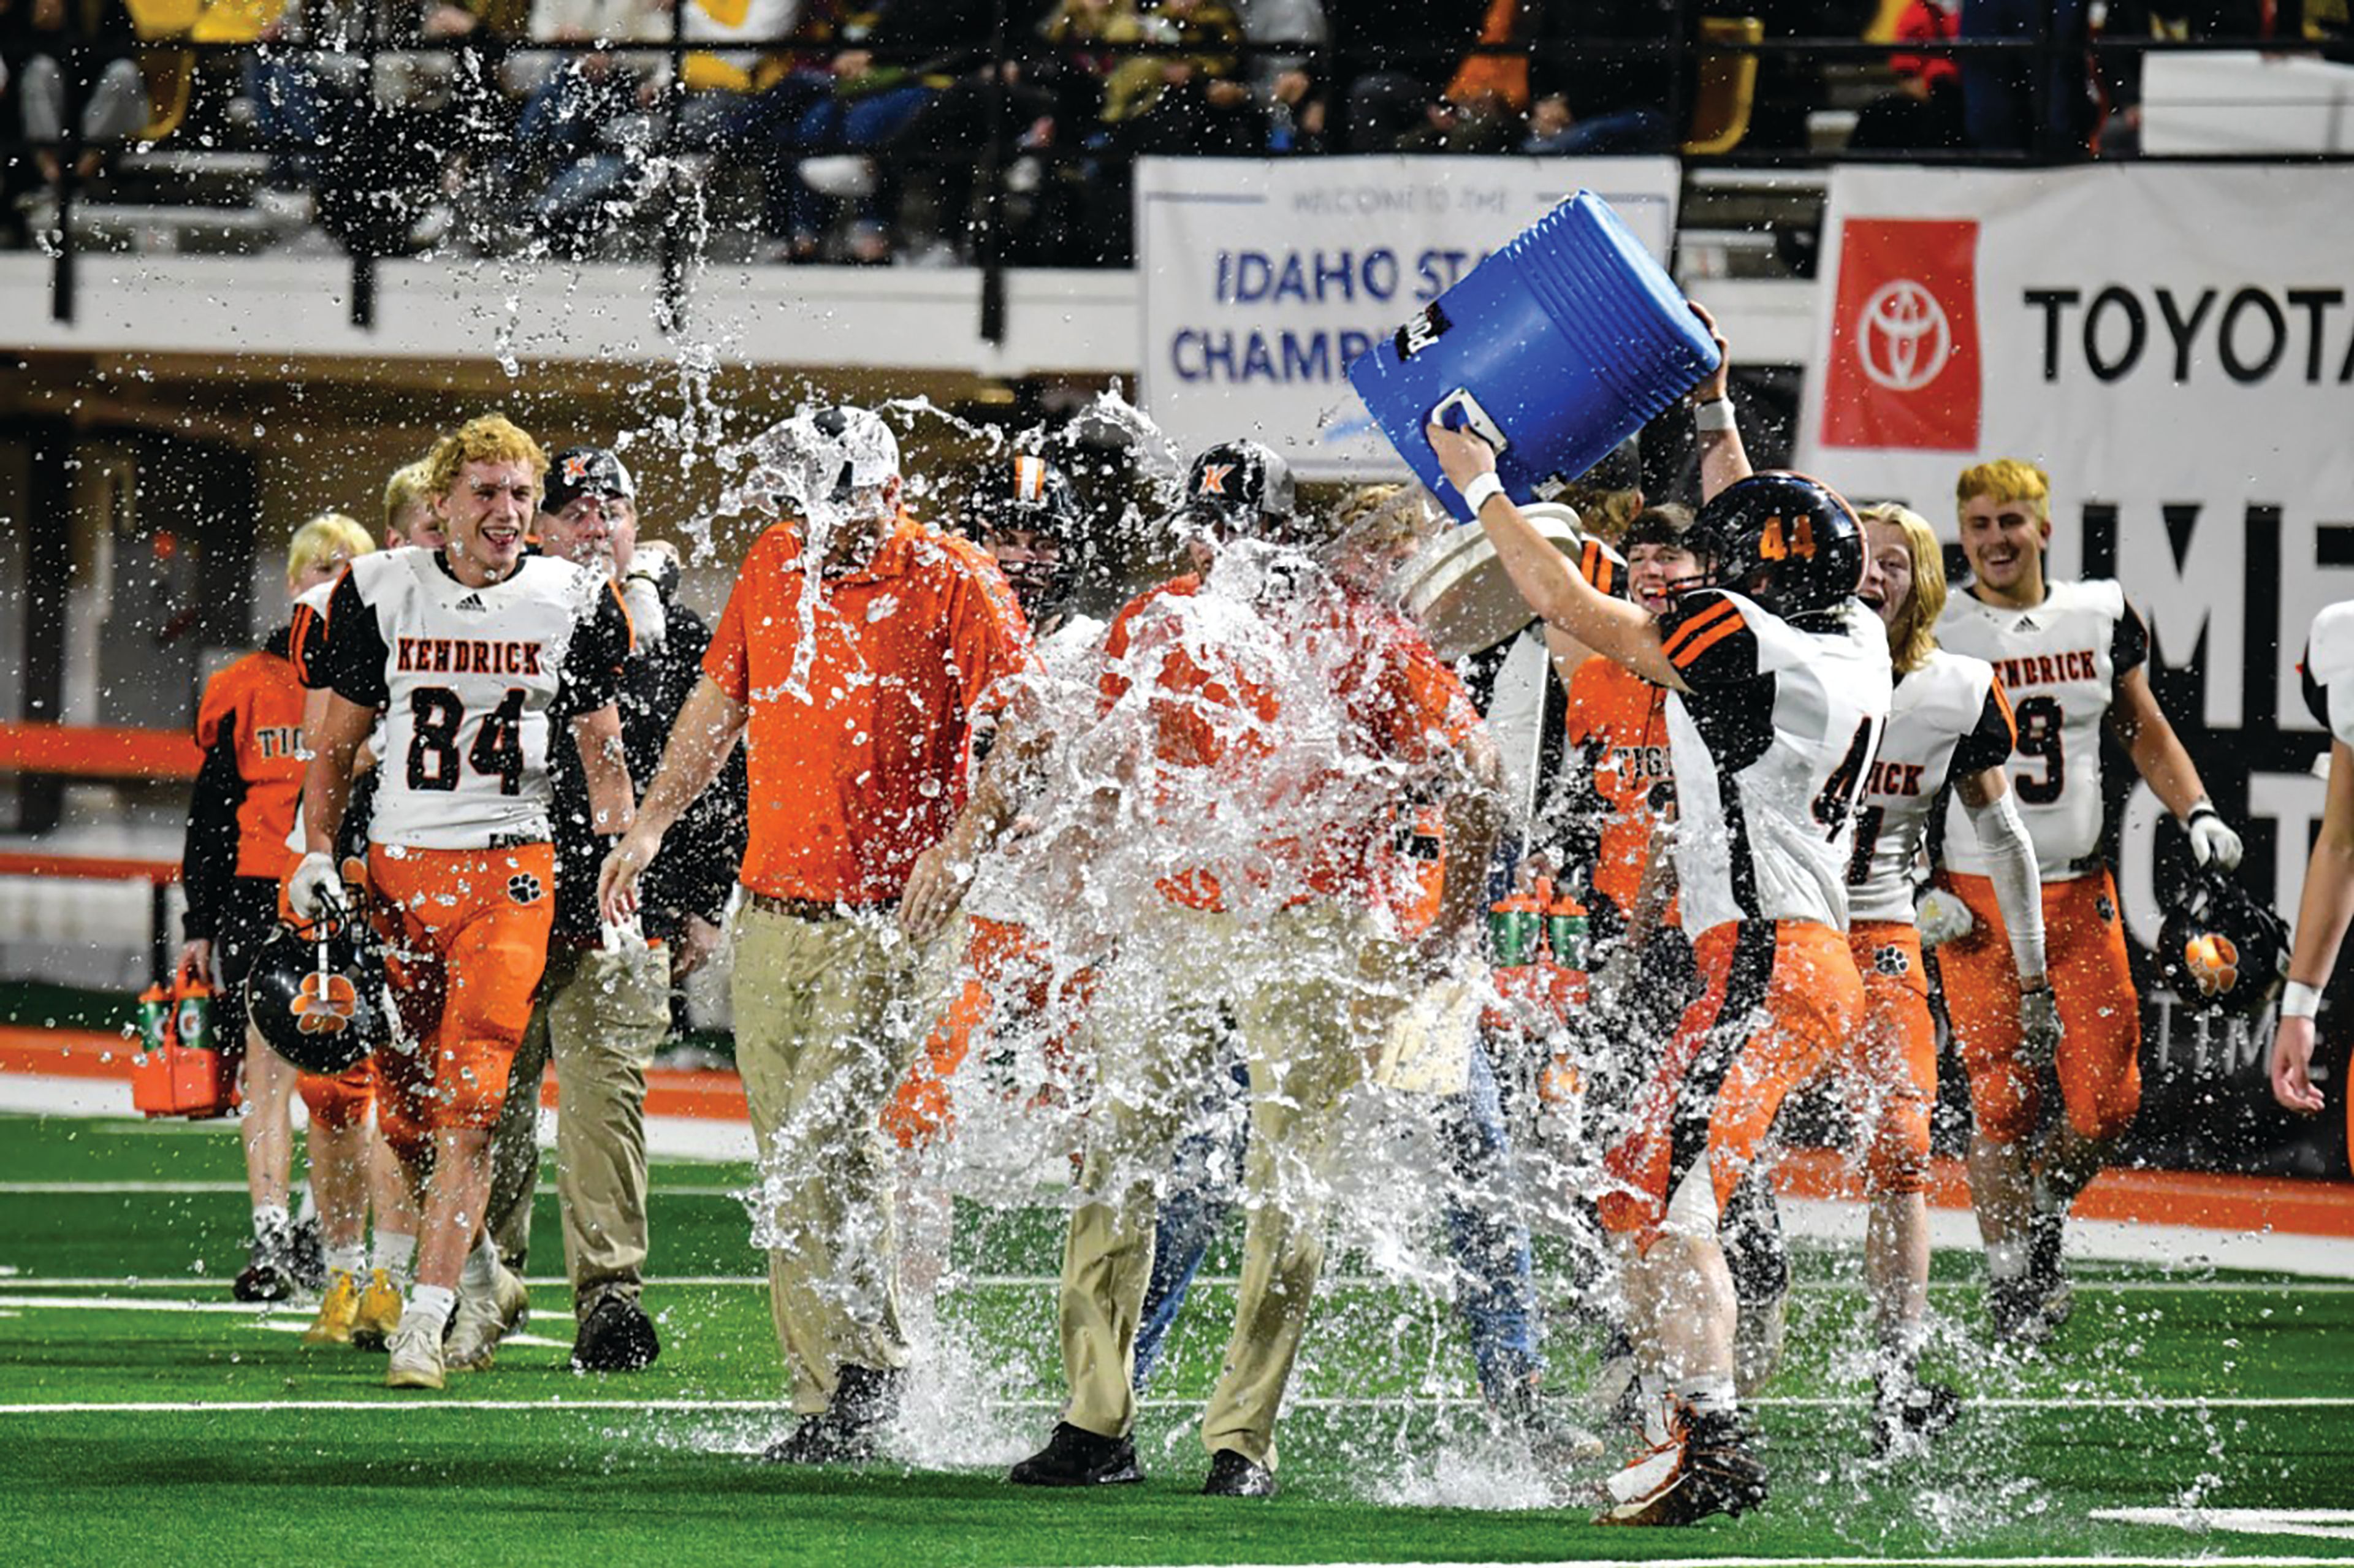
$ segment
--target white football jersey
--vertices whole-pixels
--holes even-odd
[[[2354,746],[2354,600],[2326,607],[2312,622],[2300,667],[2307,708],[2336,740]]]
[[[1728,590],[1711,588],[1682,593],[1660,620],[1663,648],[1691,690],[1670,694],[1668,721],[1679,815],[1674,848],[1685,928],[1697,933],[1731,921],[1808,920],[1844,930],[1848,923],[1846,876],[1853,848],[1854,812],[1891,705],[1892,675],[1884,630],[1875,616],[1854,600],[1800,627]]]
[[[544,556],[527,556],[511,577],[487,588],[471,588],[450,573],[437,552],[409,546],[355,559],[336,585],[329,611],[323,673],[339,695],[386,715],[371,842],[429,849],[477,849],[548,840],[551,791],[546,765],[555,723],[611,704],[631,643],[627,618],[608,575]]]
[[[1919,670],[1897,675],[1889,719],[1875,759],[1868,772],[1849,877],[1850,920],[1912,923],[1914,913],[1913,871],[1938,799],[1954,779],[2006,764],[2011,755],[2015,733],[2009,705],[1990,665],[1980,660],[1937,649]]]
[[[1965,592],[1953,596],[1936,628],[1939,645],[1990,662],[2012,706],[2017,736],[2009,779],[2045,882],[2065,881],[2097,870],[2104,810],[2101,771],[2102,731],[2120,678],[2147,661],[2149,641],[2145,624],[2112,578],[2050,583],[2044,603],[2027,610],[1993,607]],[[1943,852],[1945,864],[1958,873],[1983,876],[1986,868],[1975,832],[1957,803],[1948,808]]]

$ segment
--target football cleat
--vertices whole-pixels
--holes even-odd
[[[314,1321],[302,1334],[303,1343],[314,1345],[345,1345],[351,1343],[361,1299],[360,1290],[352,1275],[340,1269],[333,1272]]]
[[[529,1296],[523,1281],[502,1264],[491,1290],[481,1297],[472,1296],[461,1286],[444,1351],[449,1367],[456,1371],[483,1371],[492,1366],[499,1342],[523,1326],[529,1317]]]
[[[2029,1282],[2044,1321],[2053,1330],[2065,1324],[2073,1311],[2073,1287],[2066,1270],[2063,1247],[2065,1218],[2064,1212],[2039,1207],[2031,1221]]]
[[[366,1286],[361,1290],[349,1341],[356,1348],[367,1351],[384,1351],[405,1309],[401,1292],[393,1285],[387,1269],[372,1269]]]
[[[440,1390],[444,1387],[446,1368],[442,1341],[442,1328],[417,1311],[406,1312],[387,1340],[389,1358],[384,1384],[388,1388]]]
[[[1013,1467],[1008,1478],[1013,1485],[1070,1488],[1135,1483],[1143,1479],[1131,1438],[1103,1436],[1065,1422],[1057,1424],[1044,1449]]]
[[[825,1412],[803,1418],[794,1430],[764,1450],[762,1458],[769,1463],[815,1465],[862,1463],[875,1457],[882,1435],[898,1413],[904,1373],[848,1365],[841,1368],[834,1397]]]
[[[1952,1388],[1944,1384],[1906,1382],[1890,1387],[1875,1379],[1872,1438],[1872,1456],[1882,1459],[1914,1457],[1925,1452],[1932,1440],[1954,1425],[1962,1412],[1961,1395]]]
[[[637,1372],[653,1363],[661,1349],[654,1325],[634,1296],[621,1291],[609,1291],[598,1296],[580,1322],[570,1359],[571,1370],[583,1372]]]
[[[2013,1280],[1990,1280],[1987,1292],[1987,1304],[1999,1339],[2017,1350],[2039,1348],[2052,1337],[2053,1327],[2043,1313],[2044,1295],[2031,1274]]]
[[[273,1303],[290,1300],[299,1289],[292,1266],[291,1230],[287,1227],[274,1226],[266,1234],[257,1234],[250,1244],[249,1263],[233,1280],[232,1294],[238,1301],[250,1303]]]
[[[1213,1454],[1211,1467],[1203,1488],[1203,1495],[1246,1498],[1272,1498],[1279,1489],[1271,1467],[1257,1463],[1231,1449],[1221,1449]]]
[[[324,1254],[323,1228],[317,1216],[297,1220],[292,1229],[289,1255],[289,1265],[299,1289],[307,1292],[323,1291],[329,1283]]]
[[[1764,1468],[1750,1449],[1749,1439],[1737,1414],[1697,1414],[1680,1404],[1670,1418],[1668,1440],[1638,1458],[1605,1482],[1606,1508],[1595,1520],[1597,1524],[1641,1527],[1682,1527],[1720,1512],[1735,1516],[1763,1504],[1769,1493]]]

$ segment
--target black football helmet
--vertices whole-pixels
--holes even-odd
[[[390,1042],[382,955],[361,933],[362,922],[336,912],[303,927],[280,927],[259,948],[245,985],[248,1019],[277,1054],[304,1072],[333,1075],[351,1068]]]
[[[1707,582],[1750,598],[1768,611],[1785,618],[1833,609],[1857,591],[1863,575],[1866,555],[1861,527],[1850,503],[1823,482],[1795,471],[1757,472],[1725,488],[1704,506],[1683,541],[1701,559]]]
[[[1076,493],[1067,478],[1043,458],[1031,454],[1015,454],[992,461],[976,478],[967,496],[967,529],[980,544],[991,548],[1034,625],[1044,620],[1061,598],[1072,574],[1072,555],[1085,535],[1085,515]],[[1020,530],[1034,535],[1034,549],[1011,556],[1000,549],[996,540]]]
[[[2288,925],[2271,908],[2258,902],[2225,872],[2211,867],[2197,869],[2181,895],[2165,916],[2158,942],[2158,956],[2166,980],[2188,1007],[2253,1018],[2273,1001],[2285,979],[2292,952]]]
[[[1288,535],[1296,518],[1296,485],[1288,463],[1281,455],[1261,442],[1245,440],[1216,444],[1199,454],[1186,471],[1179,513],[1181,521],[1201,528],[1219,538],[1258,537],[1281,542]]]

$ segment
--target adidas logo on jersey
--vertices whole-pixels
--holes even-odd
[[[453,608],[458,611],[487,612],[487,607],[478,593],[470,593],[457,601]]]

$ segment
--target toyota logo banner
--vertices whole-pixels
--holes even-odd
[[[2243,884],[2293,917],[2323,793],[2312,768],[2327,740],[2306,712],[2296,666],[2313,615],[2354,593],[2354,185],[2346,169],[2141,164],[2031,172],[1843,166],[1834,173],[1824,238],[1826,277],[1797,461],[1859,500],[1903,499],[1954,538],[1955,480],[1964,465],[2002,454],[2042,463],[2052,482],[2053,574],[2116,577],[2152,627],[2152,682],[2220,808],[2247,832]],[[2271,1029],[2200,1022],[2165,991],[2147,959],[2184,851],[2158,801],[2111,747],[2112,825],[2121,897],[2144,980],[2146,1106],[2137,1141],[2146,1158],[2263,1168],[2344,1171],[2335,1130],[2274,1113],[2263,1077]],[[2332,996],[2338,1037],[2354,1031],[2354,1007]]]

